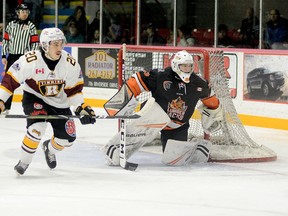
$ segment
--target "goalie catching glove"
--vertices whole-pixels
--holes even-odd
[[[5,106],[4,101],[0,99],[0,114],[5,110]]]
[[[75,111],[75,114],[79,116],[80,116],[80,120],[81,124],[85,125],[86,124],[94,124],[96,121],[94,110],[88,105],[84,103],[82,103],[81,106],[78,106]]]
[[[205,133],[209,134],[216,131],[220,129],[222,125],[221,122],[223,120],[222,107],[220,103],[217,109],[210,109],[206,106],[203,104],[198,107],[198,109],[202,115],[201,121],[203,129]]]

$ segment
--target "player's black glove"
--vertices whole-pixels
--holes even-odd
[[[0,114],[5,110],[5,106],[4,101],[0,99]]]
[[[80,107],[79,105],[76,109],[75,113],[76,115],[80,115],[80,118],[81,124],[85,125],[86,124],[94,124],[96,121],[94,110],[88,105],[84,103],[83,104],[82,103]]]

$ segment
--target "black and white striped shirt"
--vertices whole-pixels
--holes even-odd
[[[3,39],[2,44],[2,58],[4,58],[9,54],[24,54],[25,52],[38,49],[39,43],[39,38],[37,32],[36,26],[29,20],[22,21],[18,19],[9,22],[6,28]]]

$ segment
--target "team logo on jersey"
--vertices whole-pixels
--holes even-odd
[[[184,116],[187,109],[187,106],[186,106],[184,101],[180,98],[182,97],[178,97],[177,99],[171,101],[168,105],[168,111],[167,113],[170,118],[175,118],[181,120],[182,120]]]
[[[50,97],[57,96],[63,87],[65,83],[65,81],[63,80],[40,80],[39,82],[38,80],[38,85],[40,92],[43,96]]]
[[[200,92],[202,92],[203,88],[202,90],[202,87],[197,87],[197,91]]]
[[[165,91],[166,91],[171,88],[172,81],[164,81],[163,83],[163,87]]]
[[[76,129],[75,124],[73,119],[68,120],[65,124],[65,127],[66,133],[72,137],[76,137]]]

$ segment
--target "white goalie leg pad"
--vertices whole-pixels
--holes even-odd
[[[150,97],[144,106],[137,114],[141,116],[140,118],[132,120],[127,123],[126,130],[126,159],[128,159],[140,148],[146,144],[152,142],[162,129],[170,122],[170,118],[168,116],[159,105],[155,100],[156,99]],[[117,133],[102,149],[106,156],[107,164],[117,166],[120,164],[119,153],[120,137],[120,133]]]
[[[192,156],[191,161],[191,163],[203,163],[208,162],[209,158],[210,152],[212,145],[211,141],[202,139],[194,138],[191,141],[191,142],[196,143],[197,147],[196,150]]]
[[[218,108],[213,110],[208,108],[205,105],[201,104],[197,109],[201,112],[202,116],[201,119],[202,125],[204,132],[210,134],[208,133],[214,132],[218,130],[222,127],[221,121],[223,120],[222,108],[221,103]]]
[[[189,164],[192,159],[192,155],[193,155],[197,147],[197,143],[193,142],[184,141],[180,141],[169,139],[168,139],[163,156],[162,157],[162,163],[166,165],[175,166],[181,166]]]

